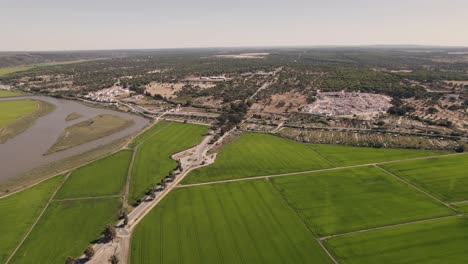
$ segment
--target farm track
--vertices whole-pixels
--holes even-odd
[[[53,203],[53,199],[57,193],[65,183],[69,177],[71,173],[71,170],[64,178],[62,182],[56,189],[51,196],[49,200],[31,227],[22,239],[18,245],[11,254],[6,261],[5,264],[8,264],[13,257],[27,238],[32,231],[35,227],[49,206],[52,201]]]
[[[97,196],[81,197],[73,198],[57,199],[53,199],[51,200],[55,202],[67,201],[84,200],[100,199],[113,198],[117,198],[121,196],[119,195],[108,195],[106,196]]]
[[[190,187],[206,185],[215,184],[219,184],[232,182],[254,180],[261,179],[265,179],[277,177],[281,177],[313,173],[338,170],[371,166],[377,166],[381,164],[395,163],[397,162],[417,160],[434,158],[439,157],[446,157],[448,156],[463,155],[467,153],[455,153],[453,154],[449,154],[433,156],[422,157],[406,159],[389,161],[380,162],[355,165],[347,166],[343,166],[331,168],[312,170],[303,171],[287,173],[267,175],[258,176],[242,178],[224,180],[207,182],[202,183],[186,184],[176,186],[176,188],[186,188]],[[441,202],[445,204],[447,203]],[[438,200],[437,198],[434,199]]]
[[[307,225],[303,219],[299,214],[290,204],[286,198],[271,181],[268,177],[267,181],[271,184],[273,188],[279,195],[287,205],[289,209],[293,211],[294,214],[309,231],[317,241],[320,246],[328,256],[334,264],[338,264],[338,262],[335,258],[322,243],[322,239],[318,237],[312,229]]]
[[[422,193],[436,201],[443,204],[447,207],[459,213],[461,213],[459,210],[448,203],[444,202],[438,198],[431,194],[419,188],[413,184],[405,180],[399,176],[379,166],[375,165],[375,167],[381,170],[389,175],[394,177],[400,181],[411,187],[416,190]]]

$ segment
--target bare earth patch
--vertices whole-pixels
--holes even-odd
[[[176,93],[181,90],[185,83],[168,83],[152,82],[146,86],[146,90],[145,91],[150,93],[150,94],[154,96],[154,95],[158,94],[166,98],[174,98]]]
[[[391,105],[390,103],[391,99],[389,96],[368,93],[348,92],[340,91],[342,92],[326,92],[318,93],[317,100],[313,103],[307,106],[304,112],[328,116],[352,117],[357,116],[363,119],[368,120],[382,113],[385,113]]]
[[[287,92],[282,94],[275,94],[271,96],[268,100],[258,103],[254,103],[251,109],[254,110],[260,110],[266,112],[272,113],[297,112],[301,111],[307,104],[306,96],[299,93],[291,92]]]
[[[121,117],[110,115],[99,115],[93,118],[76,124],[71,126],[67,127],[54,144],[45,154],[45,155],[64,150],[113,134],[134,124],[134,121],[121,118]]]

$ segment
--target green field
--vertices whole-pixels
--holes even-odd
[[[30,100],[14,100],[12,101],[4,101],[0,102],[0,129],[10,124],[16,120],[26,115],[33,113],[37,108],[37,102]]]
[[[196,183],[238,178],[276,174],[319,169],[332,167],[332,164],[303,144],[271,135],[254,133],[249,133],[243,135],[237,140],[223,148],[218,155],[214,164],[191,172],[188,177],[182,183]]]
[[[455,205],[455,207],[457,207],[460,211],[465,213],[466,215],[468,212],[468,202],[464,203]]]
[[[429,156],[434,156],[448,153],[446,152],[400,149],[376,148],[343,146],[337,145],[332,145],[318,144],[316,145],[308,145],[326,159],[338,166],[348,166],[352,165],[373,163],[385,161],[401,160],[406,159]]]
[[[451,202],[466,200],[468,200],[468,174],[467,170],[468,158],[467,154],[453,156],[433,158],[413,161],[406,161],[382,165],[383,168],[405,179],[431,193],[444,201]]]
[[[55,143],[50,148],[47,152],[48,154],[74,147],[118,132],[134,124],[134,120],[129,120],[113,115],[99,115],[93,118],[73,125],[66,128],[65,129]]]
[[[173,124],[172,122],[163,121],[159,121],[150,128],[133,140],[129,147],[133,148],[137,146],[137,145],[151,137],[157,133],[167,128]]]
[[[202,137],[207,131],[208,127],[206,126],[178,123],[174,123],[166,127],[153,136],[147,139],[138,149],[135,159],[130,183],[129,204],[135,203],[137,199],[143,197],[148,188],[152,187],[162,179],[167,176],[169,172],[177,167],[177,162],[169,158],[173,154],[189,148],[195,145],[201,141]]]
[[[136,264],[155,263],[331,263],[328,257],[319,245],[310,232],[274,189],[269,182],[262,180],[202,186],[176,189],[148,214],[136,228],[132,237],[130,263]]]
[[[0,263],[4,263],[8,257],[10,255],[37,218],[51,196],[64,178],[61,176],[57,176],[34,186],[30,188],[7,197],[0,199],[0,210],[2,213],[0,219]]]
[[[392,176],[374,167],[362,167],[360,168],[346,169],[292,176],[271,178],[274,184],[304,220],[317,235],[323,236],[342,233],[393,224],[455,214],[455,212],[449,209],[442,204],[413,189]]]
[[[117,195],[121,193],[127,176],[128,169],[132,154],[131,150],[123,150],[109,156],[98,160],[76,170],[71,174],[56,196],[57,199],[83,197],[90,197],[110,195]]]
[[[55,62],[48,62],[32,64],[20,66],[12,67],[8,67],[0,68],[0,77],[3,76],[14,73],[24,71],[30,70],[34,68],[41,67],[70,64],[79,63],[87,61],[98,60],[96,59],[92,59],[88,60],[75,60],[71,61]]]
[[[0,90],[0,98],[5,97],[11,97],[24,95],[22,93],[14,91],[6,90]]]
[[[468,255],[468,219],[460,217],[456,217],[448,219],[437,220],[421,223],[401,226],[338,237],[325,241],[325,245],[337,258],[340,263],[372,264],[381,263],[416,263],[425,264],[448,263],[467,263]]]
[[[33,263],[56,264],[63,264],[67,256],[79,257],[90,242],[100,237],[100,234],[104,229],[107,224],[114,222],[117,218],[118,208],[120,203],[119,199],[113,198],[111,199],[77,200],[73,201],[52,202],[36,226],[20,248],[13,258],[11,263]]]

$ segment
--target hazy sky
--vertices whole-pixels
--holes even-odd
[[[0,50],[62,50],[95,49],[161,48],[239,46],[318,45],[414,44],[449,45],[468,46],[468,0],[267,0],[164,0],[91,0],[0,0]]]

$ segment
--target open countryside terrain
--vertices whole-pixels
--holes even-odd
[[[405,179],[447,202],[452,202],[468,200],[468,173],[467,169],[468,159],[468,155],[458,155],[451,157],[441,157],[411,161],[407,161],[396,163],[382,165],[383,168]]]
[[[56,196],[57,199],[62,199],[82,197],[90,197],[116,195],[121,194],[127,175],[128,169],[132,155],[130,150],[123,150],[116,153],[91,163],[73,171]]]
[[[326,245],[340,263],[372,264],[379,263],[428,263],[432,264],[439,263],[465,263],[468,258],[468,253],[466,246],[468,243],[468,219],[465,217],[453,217],[450,218],[419,223],[354,234],[346,236],[338,237],[325,241]]]
[[[341,248],[332,246],[335,234],[341,237],[353,236],[354,232],[387,226],[454,215],[458,213],[375,166],[361,166],[354,168],[333,168],[348,156],[354,156],[351,164],[380,161],[385,163],[385,157],[395,161],[393,150],[344,147],[341,153],[333,146],[315,149],[311,146],[269,135],[252,133],[244,135],[221,150],[223,151],[240,142],[245,146],[254,142],[260,153],[265,154],[279,146],[295,158],[294,149],[311,156],[309,169],[318,171],[298,175],[272,175],[271,179],[248,180],[245,168],[239,169],[239,177],[233,174],[227,179],[240,182],[212,184],[177,188],[149,213],[137,227],[131,241],[130,263],[179,262],[217,263],[226,260],[254,262],[282,262],[292,260],[298,263],[332,263],[334,257],[343,258],[338,252],[330,257],[320,245],[320,238],[333,253]],[[10,263],[28,263],[33,259],[38,263],[63,263],[65,256],[78,257],[87,245],[99,237],[106,224],[116,223],[122,200],[118,197],[122,193],[129,166],[133,165],[130,181],[147,181],[150,188],[178,165],[170,157],[173,153],[189,148],[199,142],[208,127],[174,122],[158,122],[135,139],[130,145],[134,149],[120,151],[72,171],[61,186],[57,186],[64,177],[55,177],[56,183],[37,210],[43,208],[48,199],[52,199],[37,223],[13,256]],[[289,163],[281,160],[281,156],[274,155],[263,157],[250,147],[247,158],[242,159],[244,153],[237,154],[241,164],[255,164],[257,158],[263,171],[256,171],[261,175],[276,174],[278,169],[285,173],[297,171],[307,160]],[[30,217],[26,225],[13,232],[9,231],[11,241],[4,258],[8,257],[37,217],[38,212]],[[421,158],[412,162],[435,159],[426,156],[445,154],[440,152],[409,151],[407,158]],[[146,174],[157,178],[149,177],[143,180],[135,177],[138,166],[145,166],[142,171],[158,172]],[[10,198],[30,192],[37,187],[33,187],[0,200],[11,206]],[[141,192],[128,200],[141,199],[148,188],[141,188]],[[221,174],[208,177],[218,181],[226,177]],[[267,159],[271,157],[282,164],[281,168]],[[316,164],[317,160],[325,163],[324,171]],[[203,169],[208,169],[222,160],[220,154],[215,163]],[[440,158],[463,158],[467,155]],[[132,150],[136,160],[131,164]],[[273,170],[262,164],[273,164]],[[55,196],[50,198],[55,187],[57,192]],[[394,162],[387,165],[399,164],[404,162]],[[48,241],[47,245],[37,241]],[[47,249],[54,244],[54,250]],[[459,204],[461,212],[464,204]],[[141,161],[137,163],[139,153]]]
[[[207,131],[208,127],[199,125],[187,124],[172,122],[158,126],[151,132],[146,132],[151,134],[143,134],[144,140],[144,144],[140,145],[136,150],[136,154],[131,176],[130,185],[129,203],[133,204],[147,192],[149,188],[153,188],[158,183],[173,170],[177,167],[177,162],[169,157],[176,153],[189,148],[199,143],[202,137]],[[136,140],[142,140],[141,138]]]
[[[257,133],[246,133],[232,143],[224,147],[220,152],[217,158],[216,163],[210,166],[193,171],[182,183],[188,184],[248,177],[287,173],[322,169],[345,166],[364,164],[401,159],[416,158],[420,157],[441,155],[448,153],[437,151],[429,151],[375,148],[367,148],[327,145],[309,145],[282,138],[277,136]]]
[[[344,146],[336,145],[315,144],[310,146],[313,150],[319,153],[323,157],[337,166],[346,166],[386,161],[390,161],[408,159],[429,156],[434,156],[442,154],[446,154],[449,152],[433,151],[428,151],[404,149],[373,148]]]
[[[131,246],[131,258],[130,263],[141,264],[148,263],[289,263],[332,263],[308,229],[294,214],[294,213],[276,192],[269,182],[263,180],[176,189],[140,223],[133,236]]]
[[[40,214],[46,204],[51,197],[53,193],[63,180],[63,176],[58,176],[43,182],[25,190],[0,199],[0,211],[2,211],[2,217],[0,217],[0,242],[0,262],[4,263],[15,248],[26,234]]]
[[[374,167],[356,168],[314,173],[285,177],[271,178],[274,184],[286,199],[315,233],[320,236],[324,236],[360,230],[370,228],[437,217],[452,215],[457,213],[442,204],[413,189],[392,176]]]
[[[67,256],[80,256],[83,251],[90,243],[94,239],[99,237],[107,224],[116,221],[120,203],[118,198],[106,198],[102,199],[96,199],[57,201],[52,201],[44,214],[12,259],[11,263],[64,263]]]
[[[249,133],[242,136],[238,139],[221,150],[217,158],[216,163],[210,166],[193,171],[183,182],[185,184],[213,181],[274,174],[320,169],[333,167],[331,163],[307,147],[306,145],[272,135],[252,133]]]

